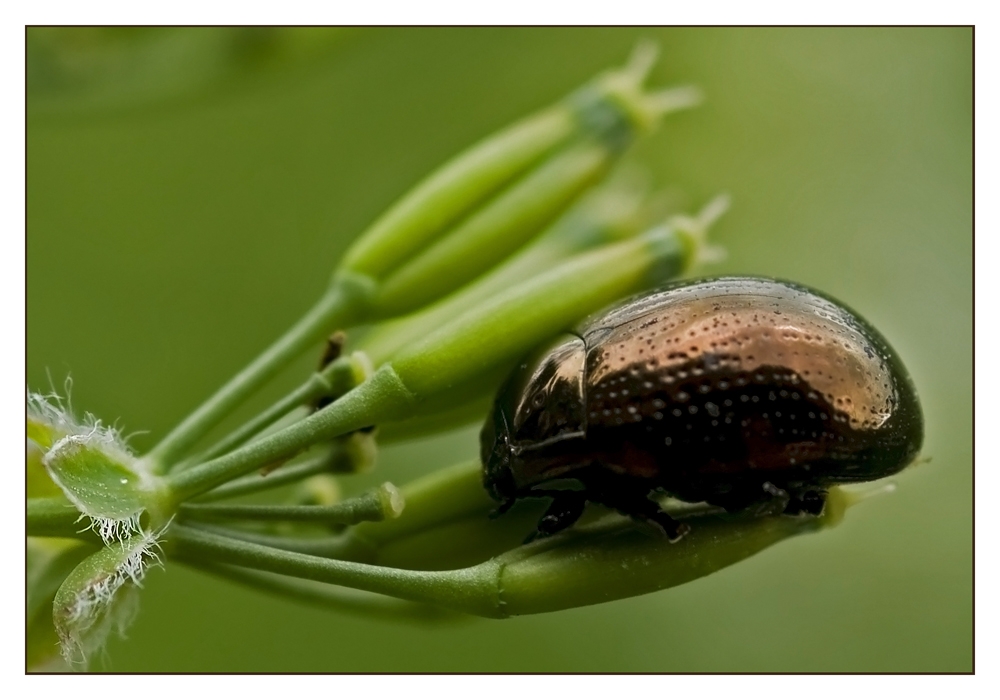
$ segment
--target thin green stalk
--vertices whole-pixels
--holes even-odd
[[[484,513],[496,506],[482,485],[482,469],[480,461],[476,459],[460,463],[447,468],[439,469],[400,488],[407,506],[399,518],[381,523],[361,524],[350,530],[351,536],[367,542],[377,548],[388,542],[413,535],[447,522],[475,513]]]
[[[357,366],[357,361],[351,357],[341,357],[321,371],[313,373],[308,380],[288,393],[262,412],[233,431],[207,450],[201,457],[201,461],[206,461],[224,454],[241,445],[297,408],[304,406],[323,397],[338,396],[354,387],[363,377],[363,370]]]
[[[313,581],[298,579],[231,566],[202,561],[184,561],[191,567],[204,572],[266,593],[279,595],[292,600],[333,610],[362,616],[366,618],[377,617],[394,621],[404,620],[427,623],[453,621],[459,619],[455,612],[437,607],[398,599],[391,597]]]
[[[374,522],[398,518],[403,511],[404,501],[398,489],[388,482],[369,492],[333,505],[288,505],[254,504],[223,505],[211,504],[181,504],[180,514],[185,517],[200,520],[244,520],[298,522],[309,522],[329,524],[350,525],[370,521]]]
[[[206,461],[224,454],[245,443],[263,430],[294,410],[312,399],[322,396],[325,389],[320,380],[321,375],[317,373],[311,376],[309,380],[292,391],[224,437],[199,456],[201,461]]]
[[[293,455],[312,445],[388,420],[400,419],[413,411],[414,395],[401,383],[390,366],[382,368],[360,386],[329,406],[282,430],[215,459],[168,476],[167,483],[174,501],[178,504],[255,469]]]
[[[217,535],[231,539],[242,541],[291,552],[296,552],[324,558],[370,563],[377,559],[377,553],[370,544],[361,541],[351,536],[350,530],[333,535],[317,536],[292,536],[240,529],[204,522],[192,521],[184,524],[188,528]]]
[[[479,460],[470,460],[447,468],[439,469],[399,488],[406,505],[398,518],[379,522],[361,523],[339,534],[325,537],[294,537],[239,530],[206,523],[191,523],[190,526],[225,536],[267,546],[325,557],[361,561],[371,561],[377,558],[379,550],[387,544],[413,536],[447,523],[472,515],[483,515],[496,506],[482,486],[481,465]]]
[[[361,276],[340,274],[326,294],[287,332],[186,418],[143,458],[156,474],[167,471],[203,437],[247,398],[309,347],[321,340],[335,328],[352,325],[359,320],[370,292],[370,283]]]
[[[81,524],[82,514],[66,497],[30,498],[26,499],[26,535],[30,536],[78,538],[82,534],[89,529],[87,524]]]
[[[331,464],[344,456],[340,451],[335,449],[333,455],[327,452],[299,463],[285,465],[275,470],[266,473],[252,474],[229,482],[199,497],[199,502],[211,502],[265,491],[301,481],[313,475],[336,470],[331,468]]]
[[[454,430],[474,424],[481,425],[490,412],[494,401],[494,397],[502,379],[494,381],[485,377],[480,385],[481,395],[470,399],[465,399],[434,411],[422,411],[417,415],[403,421],[387,423],[379,427],[378,438],[379,445],[386,445],[421,438]],[[506,367],[508,375],[512,367]]]
[[[489,617],[500,617],[556,611],[640,595],[686,583],[730,566],[788,538],[837,525],[854,499],[834,488],[822,516],[728,516],[700,515],[686,519],[692,530],[675,544],[618,514],[511,550],[483,563],[466,568],[438,571],[419,571],[332,560],[272,548],[178,525],[171,529],[166,547],[169,554],[220,564],[229,564],[351,587]]]
[[[496,584],[498,578],[498,566],[490,562],[470,569],[440,572],[394,569],[353,562],[333,560],[281,550],[232,539],[180,525],[174,525],[163,548],[169,553],[192,560],[234,565],[350,587],[412,601],[444,606],[456,610],[489,617],[500,617]]]

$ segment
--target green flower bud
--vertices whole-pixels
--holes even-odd
[[[404,317],[383,322],[365,334],[357,345],[376,367],[391,358],[400,348],[444,325],[461,313],[519,283],[551,268],[574,254],[631,236],[638,232],[640,218],[638,212],[643,198],[630,189],[626,191],[619,182],[612,182],[589,195],[531,243],[500,265],[438,302]]]
[[[297,488],[293,498],[296,505],[332,506],[342,500],[341,484],[336,477],[328,474],[320,474],[304,480]]]
[[[610,148],[620,150],[635,132],[651,129],[663,114],[697,104],[700,96],[690,88],[650,93],[643,92],[642,85],[656,57],[656,47],[643,43],[636,50],[626,68],[604,74],[560,103],[518,123],[476,145],[435,171],[392,207],[358,238],[345,255],[339,269],[381,280],[435,241],[450,227],[496,192],[543,160],[556,148],[574,139],[598,138]]]
[[[536,234],[606,173],[614,154],[605,144],[595,142],[576,146],[551,158],[433,245],[423,250],[384,281],[372,303],[376,317],[392,317],[420,307],[463,285],[511,254]]]

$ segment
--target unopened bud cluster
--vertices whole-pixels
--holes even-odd
[[[344,609],[425,615],[430,606],[494,617],[533,613],[630,596],[682,583],[733,563],[779,540],[825,523],[715,523],[676,546],[643,536],[609,537],[629,525],[620,518],[596,522],[569,536],[519,547],[519,522],[490,523],[477,462],[444,469],[399,489],[391,484],[345,499],[339,478],[374,467],[377,441],[407,439],[482,420],[495,388],[522,356],[534,346],[608,304],[668,281],[719,255],[705,234],[728,205],[719,197],[693,217],[657,209],[657,197],[631,173],[614,171],[627,146],[656,127],[667,113],[695,105],[698,91],[687,88],[647,92],[643,85],[656,53],[643,44],[625,68],[602,75],[554,105],[480,142],[427,176],[362,233],[335,268],[327,293],[283,336],[144,455],[135,456],[117,433],[93,419],[77,423],[60,401],[28,395],[28,535],[74,537],[80,543],[28,549],[37,573],[28,640],[40,640],[35,664],[45,668],[44,640],[58,639],[67,661],[82,662],[131,616],[136,589],[149,565],[172,558],[259,588]],[[280,370],[337,331],[319,368],[278,401],[212,444],[203,444],[209,433]],[[284,502],[219,503],[292,485]],[[622,567],[639,560],[657,562],[642,575],[621,576]],[[442,571],[442,558],[463,565]]]

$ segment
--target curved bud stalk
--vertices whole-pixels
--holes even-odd
[[[188,561],[197,569],[269,594],[278,595],[303,603],[367,618],[383,618],[393,622],[410,621],[421,623],[436,623],[458,621],[463,615],[434,606],[413,603],[396,598],[318,582],[203,561]]]
[[[122,634],[133,618],[138,608],[137,591],[149,567],[160,563],[158,538],[162,532],[139,534],[103,548],[78,564],[66,578],[54,596],[52,617],[65,661],[76,668],[85,668],[93,653],[102,648],[113,631]]]
[[[702,515],[686,518],[692,532],[675,544],[617,515],[513,550],[470,568],[440,571],[419,571],[328,559],[233,539],[216,533],[179,526],[173,528],[168,545],[171,552],[183,559],[241,566],[335,584],[439,606],[479,616],[496,618],[556,611],[646,594],[687,583],[732,565],[792,536],[818,531],[838,524],[850,502],[837,488],[830,491],[825,514],[819,517],[801,516],[742,517]]]
[[[338,397],[362,383],[372,372],[372,364],[364,352],[354,352],[348,356],[340,357],[313,374],[307,381],[284,396],[269,407],[222,439],[199,456],[199,461],[205,461],[223,454],[237,447],[290,414],[294,410],[313,403],[326,397]]]
[[[380,521],[398,518],[403,511],[405,504],[404,497],[393,484],[387,482],[367,493],[341,502],[325,505],[240,505],[184,504],[180,510],[180,516],[187,519],[212,521],[225,520],[238,520],[300,522],[311,522],[332,525],[353,525],[361,522]]]

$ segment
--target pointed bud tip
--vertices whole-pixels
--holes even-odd
[[[658,59],[660,51],[658,43],[650,39],[642,39],[634,47],[623,71],[637,86],[642,84],[647,78],[652,68]]]

